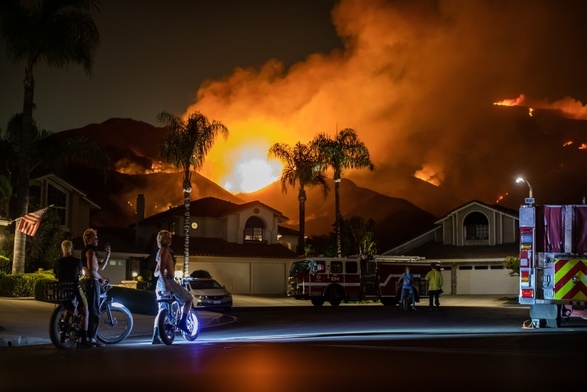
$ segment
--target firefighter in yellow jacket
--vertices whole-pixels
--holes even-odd
[[[443,282],[443,278],[441,272],[436,269],[436,263],[430,263],[431,271],[428,272],[424,278],[428,283],[429,305],[429,311],[434,309],[433,305],[435,305],[435,309],[439,310],[440,303],[439,301],[439,297],[442,291]]]

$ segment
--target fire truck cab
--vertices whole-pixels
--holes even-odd
[[[430,269],[429,263],[420,262],[418,258],[404,258],[400,257],[392,259],[358,257],[340,258],[312,257],[294,261],[291,265],[288,280],[288,296],[303,300],[310,300],[314,306],[321,306],[327,301],[333,306],[339,306],[342,301],[380,300],[383,305],[397,305],[401,293],[398,282],[407,265],[414,277],[414,285],[417,302],[419,295],[427,295],[427,283],[423,278]]]
[[[558,328],[564,318],[576,317],[587,318],[585,307],[587,303],[587,205],[533,205],[533,199],[528,204],[521,206],[519,211],[520,249],[520,281],[519,304],[530,305],[530,315],[533,328],[548,327]]]

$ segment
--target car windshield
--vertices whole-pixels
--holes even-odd
[[[194,280],[189,282],[192,289],[198,290],[209,289],[219,289],[223,288],[217,281],[213,280]]]

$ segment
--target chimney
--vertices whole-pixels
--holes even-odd
[[[144,194],[139,194],[137,198],[136,207],[136,223],[138,223],[144,220],[145,216],[145,201]]]

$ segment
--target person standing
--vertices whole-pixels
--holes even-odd
[[[431,271],[428,272],[424,278],[428,283],[429,305],[429,310],[433,310],[435,305],[436,310],[439,310],[440,303],[439,301],[439,297],[442,291],[443,282],[443,278],[441,272],[436,269],[436,263],[430,263]]]
[[[413,275],[410,271],[409,266],[406,266],[404,272],[398,281],[402,285],[400,299],[400,304],[403,304],[403,300],[405,295],[405,291],[408,290],[411,296],[411,305],[413,310],[416,310],[415,303],[415,298],[413,284]]]
[[[88,319],[88,302],[79,280],[80,276],[83,272],[82,260],[73,256],[73,243],[69,240],[65,240],[61,242],[62,257],[55,261],[54,268],[54,272],[55,276],[60,283],[72,283],[74,287],[74,293],[78,303],[78,311],[80,315],[80,334],[81,340],[78,345],[81,347],[92,347],[93,345],[87,341]],[[65,310],[63,314],[63,319],[59,323],[64,323],[70,318],[74,311],[74,305],[72,301],[65,303]],[[65,338],[63,328],[61,337],[62,342]]]
[[[174,278],[175,270],[175,258],[171,249],[172,239],[172,234],[166,230],[160,230],[157,236],[158,251],[156,257],[156,265],[154,275],[157,279],[156,290],[157,298],[160,292],[172,292],[183,306],[183,314],[178,327],[184,331],[189,333],[186,322],[189,313],[192,307],[193,297],[186,289],[176,282]],[[152,343],[155,344],[159,343],[157,327],[157,319],[156,317]]]
[[[101,347],[105,345],[96,339],[97,328],[99,323],[100,312],[99,305],[100,297],[102,286],[107,280],[101,276],[100,271],[104,270],[110,258],[111,250],[109,243],[105,245],[106,256],[100,261],[97,253],[98,235],[96,230],[89,228],[83,234],[84,247],[81,252],[81,259],[88,273],[86,278],[84,284],[88,299],[88,313],[89,317],[88,328],[88,336],[91,343],[96,346]]]

